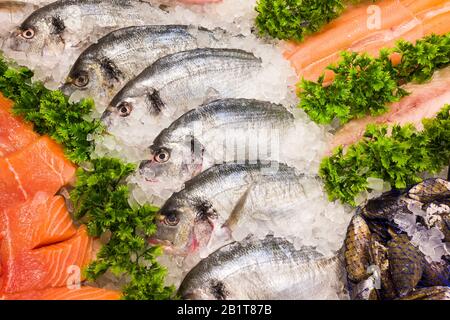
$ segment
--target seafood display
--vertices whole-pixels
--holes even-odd
[[[345,261],[347,273],[351,288],[351,297],[357,299],[448,299],[448,286],[450,282],[450,256],[448,252],[450,224],[450,211],[449,202],[450,182],[440,179],[429,179],[402,193],[397,191],[384,194],[379,198],[371,200],[354,216],[349,226],[345,243]]]
[[[230,0],[40,0],[0,2],[0,231],[0,300],[113,300],[122,299],[257,300],[450,300],[450,182],[444,179],[450,158],[450,2],[441,0],[385,0],[346,4],[333,3],[319,18],[313,14],[325,5],[301,1],[289,7],[284,1]]]

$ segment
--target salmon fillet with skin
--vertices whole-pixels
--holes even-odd
[[[103,289],[92,287],[88,287],[72,288],[74,289],[64,287],[60,288],[52,288],[43,290],[35,291],[30,291],[22,293],[12,294],[0,295],[0,299],[7,300],[118,300],[121,296],[120,292],[116,291]]]
[[[75,166],[65,158],[62,148],[48,137],[41,137],[26,148],[13,154],[9,157],[0,158],[0,209],[5,208],[30,199],[38,192],[44,192],[53,195],[63,186],[71,183],[75,175]]]
[[[77,229],[74,225],[65,205],[65,200],[61,197],[38,192],[32,199],[15,207],[11,207],[0,212],[0,292],[7,293],[12,293],[56,287],[79,283],[83,280],[81,270],[92,261],[93,249],[93,239],[89,237],[85,225]]]
[[[396,124],[403,125],[410,123],[416,126],[419,130],[423,129],[422,123],[422,119],[427,118],[433,118],[445,105],[450,103],[450,67],[437,71],[430,81],[424,84],[409,84],[402,87],[412,94],[403,98],[398,102],[391,104],[388,112],[382,115],[375,117],[370,116],[359,119],[352,120],[337,131],[331,142],[329,153],[335,148],[339,146],[348,146],[356,142],[363,137],[367,125],[371,123],[392,125]]]
[[[321,31],[305,39],[303,43],[297,45],[295,49],[290,48],[286,56],[290,60],[297,71],[299,72],[310,64],[333,54],[351,47],[356,42],[378,30],[372,30],[370,25],[368,25],[368,5],[366,4],[348,10],[338,18],[329,24]],[[397,1],[380,1],[377,5],[381,13],[380,26],[380,30],[386,29],[412,19],[414,15],[400,3]]]
[[[398,40],[402,39],[413,43],[419,39],[434,33],[441,35],[450,32],[450,2],[428,1],[419,1],[415,4],[408,2],[385,1],[379,3],[381,22],[380,28],[375,30],[369,30],[367,26],[368,13],[363,10],[367,10],[367,6],[350,9],[341,17],[334,21],[321,32],[310,37],[301,44],[289,44],[284,54],[286,58],[290,60],[298,75],[308,80],[315,81],[325,72],[325,84],[333,80],[333,72],[324,69],[329,65],[340,60],[340,51],[347,50],[360,53],[364,52],[377,57],[382,48],[393,47]],[[351,27],[355,29],[350,31]]]
[[[31,125],[25,124],[20,117],[16,117],[11,114],[12,102],[6,99],[0,94],[0,158],[5,157],[15,152],[24,148],[37,140],[39,136],[33,130]]]
[[[377,3],[362,4],[354,6],[349,5],[343,14],[325,26],[322,30],[306,38],[305,42],[301,44],[293,42],[289,42],[285,44],[285,57],[289,59],[301,49],[313,43],[318,50],[316,50],[317,54],[321,54],[322,58],[330,54],[330,51],[324,54],[321,50],[329,50],[334,45],[340,44],[340,47],[344,49],[361,36],[372,33],[367,24],[368,18],[374,12],[370,6],[377,5],[380,10],[381,16],[381,21],[380,29],[386,29],[399,24],[406,22],[408,17],[414,17],[424,11],[428,10],[433,7],[442,6],[443,0],[404,0],[400,1],[384,0]],[[327,38],[332,39],[335,34],[338,38],[330,43],[322,41]],[[308,41],[310,44],[303,44]],[[341,32],[347,31],[346,34]],[[334,32],[333,36],[330,32]],[[315,51],[311,48],[311,52]]]

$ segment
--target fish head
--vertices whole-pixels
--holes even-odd
[[[126,86],[114,97],[107,108],[102,115],[101,120],[108,130],[117,127],[129,127],[138,124],[156,125],[150,121],[154,118],[148,117],[148,112],[145,107],[145,98],[138,89],[129,90]]]
[[[149,242],[155,244],[161,244],[167,253],[178,255],[187,255],[206,245],[210,240],[214,227],[212,222],[213,216],[211,206],[199,204],[197,200],[191,200],[184,196],[183,191],[174,194],[167,202],[166,202],[157,215],[157,231],[155,235]]]
[[[203,165],[203,147],[194,143],[189,139],[178,141],[164,141],[162,137],[167,129],[165,129],[150,147],[150,159],[141,162],[139,171],[142,177],[149,182],[158,182],[167,178],[171,180],[185,181],[195,176],[202,171]]]
[[[63,35],[65,27],[63,21],[57,15],[43,14],[42,10],[37,10],[32,14],[11,34],[9,47],[13,50],[18,51],[44,54],[42,53],[49,51],[54,54],[61,53],[65,46]]]
[[[88,94],[97,96],[98,94],[102,92],[102,87],[99,80],[99,69],[95,60],[89,57],[79,57],[75,63],[72,67],[63,85],[60,89],[63,93],[69,96],[78,91],[86,91]]]

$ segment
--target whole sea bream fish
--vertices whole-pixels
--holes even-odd
[[[264,163],[258,162],[253,164],[228,163],[214,166],[187,182],[182,190],[173,194],[162,207],[159,213],[157,227],[157,233],[151,242],[163,244],[167,250],[177,254],[187,254],[205,246],[209,244],[214,235],[222,231],[231,232],[237,227],[245,227],[248,220],[253,219],[269,224],[280,219],[284,221],[302,214],[302,210],[315,190],[320,189],[320,184],[316,177],[307,176],[288,166],[277,162]]]
[[[205,165],[223,163],[238,158],[242,160],[279,160],[279,146],[284,136],[294,124],[294,116],[284,106],[263,101],[247,99],[220,99],[187,112],[160,133],[150,147],[152,159],[141,163],[140,168],[141,174],[149,181],[156,182],[160,179],[166,177],[173,181],[178,177],[188,178],[205,169]]]
[[[179,293],[184,299],[201,300],[266,300],[337,299],[346,298],[345,292],[345,273],[342,260],[339,256],[325,257],[310,247],[306,247],[296,250],[292,244],[284,239],[269,236],[262,240],[247,239],[240,243],[236,242],[223,247],[204,259],[187,274],[179,289]]]
[[[204,48],[180,52],[161,58],[126,85],[114,98],[102,117],[107,127],[122,126],[130,126],[137,122],[144,122],[153,119],[154,123],[158,124],[158,116],[162,114],[168,117],[179,114],[198,106],[206,101],[222,98],[237,97],[242,97],[248,89],[247,85],[254,80],[255,73],[261,69],[261,60],[249,52],[236,49],[220,49]]]
[[[54,51],[59,54],[67,47],[81,47],[89,42],[93,42],[105,34],[119,28],[128,26],[150,24],[159,22],[167,14],[160,9],[153,6],[147,2],[139,0],[59,0],[42,7],[32,13],[12,34],[10,46],[13,50],[27,52],[41,53]]]
[[[79,57],[72,67],[69,73],[62,91],[68,95],[77,90],[85,91],[87,95],[94,97],[105,97],[108,103],[123,86],[161,57],[178,52],[203,47],[216,47],[223,45],[224,31],[218,29],[211,31],[200,27],[184,25],[151,25],[147,26],[133,26],[114,31],[102,38],[96,43],[88,47]]]

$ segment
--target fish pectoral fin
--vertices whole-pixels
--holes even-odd
[[[152,92],[147,94],[147,97],[146,97],[149,103],[148,105],[149,105],[151,109],[149,110],[151,114],[158,114],[162,112],[162,111],[165,107],[164,103],[161,98],[159,93],[157,90],[153,90]]]
[[[82,49],[80,48],[84,47],[85,43],[84,41],[79,41],[78,43],[71,45],[71,47],[77,49]]]
[[[249,198],[249,195],[253,187],[252,183],[247,189],[241,196],[237,202],[236,203],[229,217],[222,227],[227,228],[231,230],[236,226],[241,219],[247,202]]]
[[[206,91],[205,98],[203,102],[203,105],[205,105],[217,100],[221,98],[221,95],[219,91],[212,87],[208,87],[208,88]]]

